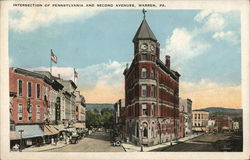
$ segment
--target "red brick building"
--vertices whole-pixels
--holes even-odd
[[[11,104],[12,102],[11,113],[11,117],[15,124],[42,124],[47,117],[50,101],[50,95],[49,95],[51,88],[50,81],[47,77],[37,73],[28,71],[20,68],[10,68],[9,71],[10,93],[15,93],[16,97],[12,98]]]
[[[154,145],[163,142],[170,141],[178,137],[179,109],[179,79],[180,75],[178,72],[171,70],[170,63],[170,56],[166,56],[165,63],[160,60],[160,45],[150,28],[145,18],[144,18],[133,39],[134,47],[134,58],[130,66],[124,70],[125,82],[125,108],[126,124],[125,124],[127,140],[131,141],[136,144]]]

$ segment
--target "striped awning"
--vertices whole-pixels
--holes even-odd
[[[60,124],[61,125],[54,125],[55,128],[59,131],[65,130],[63,129],[65,128],[64,125]]]
[[[44,128],[44,135],[52,135],[59,134],[59,132],[54,126],[50,125],[45,125]]]
[[[42,130],[39,125],[17,125],[16,128],[16,132],[20,137],[21,133],[18,131],[23,130],[22,134],[22,138],[29,138],[38,137],[42,137],[44,136],[44,132]]]

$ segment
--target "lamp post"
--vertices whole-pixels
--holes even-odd
[[[24,132],[24,130],[22,128],[20,131],[19,129],[20,135],[20,152],[22,152],[22,132]]]
[[[140,125],[141,138],[141,143],[140,141],[141,148],[141,152],[143,152],[143,143],[142,145],[143,142],[143,138],[142,140],[143,136],[143,132],[141,131],[143,131],[143,127],[141,126]]]

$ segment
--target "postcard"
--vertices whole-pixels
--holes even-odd
[[[204,0],[190,1],[175,0],[159,1],[31,1],[1,1],[1,108],[1,159],[188,159],[249,159],[249,34],[249,1],[245,0],[237,1],[208,1]]]

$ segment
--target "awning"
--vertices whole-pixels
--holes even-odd
[[[22,134],[22,138],[27,138],[38,137],[42,137],[44,136],[44,132],[42,130],[39,126],[40,125],[17,125],[16,128],[16,134],[17,132],[19,136],[21,135],[19,131],[22,130],[23,130]]]
[[[10,131],[10,140],[19,140],[20,138],[20,136],[16,133],[18,132],[12,131]]]
[[[60,124],[61,125],[54,125],[55,128],[59,131],[65,130],[63,129],[65,128],[64,125]]]
[[[44,134],[47,135],[54,135],[59,133],[59,131],[55,128],[53,127],[55,126],[49,125],[45,125],[44,128]]]
[[[84,128],[83,124],[81,123],[75,123],[74,126],[76,128]]]

